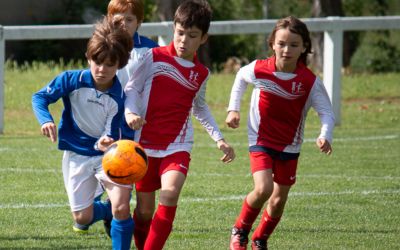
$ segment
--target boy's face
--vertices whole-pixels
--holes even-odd
[[[113,79],[118,69],[118,64],[117,62],[113,63],[108,59],[105,61],[101,63],[96,62],[92,59],[88,59],[88,64],[89,62],[91,74],[95,82],[95,88],[101,91],[105,91],[111,87],[113,83]]]
[[[207,34],[203,34],[201,30],[195,26],[189,28],[185,28],[179,23],[175,23],[174,30],[174,36],[173,40],[175,51],[176,49],[177,56],[190,61],[193,61],[194,56],[199,47],[206,42],[208,36]]]
[[[122,24],[131,36],[133,36],[135,32],[136,32],[140,25],[140,23],[135,15],[128,11],[121,13],[117,13],[112,16],[113,20],[114,21],[118,21],[122,23]]]
[[[293,72],[296,67],[298,59],[301,55],[306,49],[304,46],[303,41],[301,36],[295,33],[293,33],[288,29],[280,29],[276,31],[275,36],[274,42],[272,46],[276,59],[276,64],[277,70],[285,72]]]

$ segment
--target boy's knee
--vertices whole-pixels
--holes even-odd
[[[253,191],[255,195],[259,200],[263,200],[266,201],[271,195],[273,191],[273,185],[266,184],[264,185],[257,185],[254,189],[254,191]]]
[[[87,225],[91,223],[92,217],[93,216],[86,215],[88,214],[78,212],[74,212],[73,214],[73,218],[75,222],[81,225]]]
[[[135,210],[135,216],[141,220],[142,221],[146,221],[152,219],[154,211],[154,209],[137,208]]]
[[[286,199],[282,197],[273,196],[275,197],[270,197],[269,202],[268,200],[268,205],[272,210],[277,211],[283,211],[284,208],[286,203]]]
[[[129,218],[130,216],[130,208],[129,204],[119,204],[117,205],[112,207],[112,211],[113,217],[119,220],[124,220]]]

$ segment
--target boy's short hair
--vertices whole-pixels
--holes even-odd
[[[174,24],[179,23],[185,28],[189,28],[195,26],[201,30],[203,35],[207,33],[210,26],[212,15],[212,11],[210,6],[207,1],[203,0],[188,0],[180,4],[175,13],[174,20]]]
[[[120,69],[126,65],[130,57],[130,52],[133,47],[133,41],[131,37],[127,31],[123,28],[111,22],[105,17],[102,21],[96,23],[94,32],[87,45],[87,49],[86,54],[87,59],[95,61],[97,63],[102,63],[108,59],[113,63],[118,63],[118,68]]]
[[[137,17],[138,22],[143,22],[144,18],[144,5],[142,0],[111,0],[108,5],[107,12],[107,16],[112,16],[118,13],[121,13],[129,11]]]

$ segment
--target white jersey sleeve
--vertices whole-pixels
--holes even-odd
[[[255,77],[254,74],[254,69],[256,62],[257,61],[253,61],[253,62],[241,68],[240,69],[237,73],[232,87],[230,99],[229,104],[227,111],[240,111],[240,105],[241,99],[246,90],[248,83],[252,83]]]
[[[206,130],[207,132],[214,141],[217,141],[223,139],[223,136],[219,129],[217,124],[209,109],[208,104],[207,106],[205,98],[206,88],[206,83],[208,82],[204,82],[202,86],[200,88],[194,100],[192,109],[193,115],[201,124]]]
[[[323,138],[327,139],[331,143],[332,143],[334,124],[335,126],[335,120],[333,111],[331,103],[329,97],[325,88],[321,80],[317,76],[314,84],[310,94],[311,96],[310,101],[311,99],[311,105],[318,114],[321,124],[321,129],[320,134],[318,138]]]
[[[152,51],[148,50],[144,55],[144,56],[139,59],[137,67],[135,67],[126,85],[124,90],[126,95],[125,106],[125,114],[129,113],[133,113],[141,116],[141,94],[143,93],[146,81],[146,80],[151,72],[151,67],[153,62]]]
[[[133,48],[130,54],[130,58],[126,66],[121,69],[117,71],[117,76],[123,88],[125,87],[135,69],[138,65],[140,57],[141,57],[145,54],[148,49],[149,48]]]

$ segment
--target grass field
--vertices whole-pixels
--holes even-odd
[[[335,129],[334,154],[328,157],[319,153],[313,142],[319,131],[318,118],[314,111],[310,111],[305,132],[305,139],[299,164],[297,184],[292,189],[285,213],[269,243],[270,249],[400,249],[400,93],[399,74],[343,76],[342,124]],[[111,242],[106,236],[100,223],[94,225],[87,236],[75,235],[71,229],[72,221],[63,187],[61,169],[61,152],[47,139],[39,135],[39,126],[31,113],[30,96],[64,68],[56,65],[45,65],[37,64],[32,67],[16,68],[9,65],[5,73],[5,132],[0,137],[0,249],[111,249]],[[223,125],[233,75],[213,75],[209,82],[207,98],[212,111],[228,141],[235,147],[237,158],[233,163],[226,165],[219,162],[220,153],[201,127],[195,122],[195,145],[192,156],[191,168],[181,198],[173,231],[165,247],[170,250],[183,249],[227,249],[231,227],[239,211],[243,197],[252,189],[252,180],[249,171],[247,154],[246,117],[249,91],[243,104],[241,128],[237,130],[232,130]],[[59,117],[60,103],[51,108],[55,116]]]

